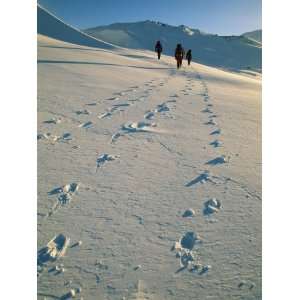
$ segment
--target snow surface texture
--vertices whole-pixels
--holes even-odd
[[[158,62],[153,52],[113,48],[92,48],[80,45],[80,38],[75,45],[40,35],[38,42],[38,250],[42,250],[55,235],[60,234],[70,239],[70,245],[63,256],[39,269],[38,286],[38,299],[65,299],[76,292],[76,299],[209,299],[261,299],[261,102],[261,75],[254,76],[227,72],[195,63],[189,68],[184,61],[183,69],[176,71],[174,58],[165,56]],[[179,260],[171,249],[175,242],[181,240],[189,231],[201,236],[201,241]],[[216,213],[204,214],[205,202],[213,198],[218,199],[223,207]],[[72,199],[61,204],[60,198],[66,187],[81,186],[72,192]],[[186,256],[186,266],[196,259],[194,268],[189,269],[181,262]],[[183,217],[184,211],[191,209],[195,212],[192,217]],[[59,33],[67,37],[64,23]],[[99,118],[104,112],[111,112],[108,116]],[[213,119],[218,125],[206,124]],[[202,265],[200,273],[197,268]]]
[[[261,70],[261,58],[262,54],[261,43],[253,39],[251,34],[249,37],[243,35],[239,36],[220,36],[213,34],[204,33],[196,29],[193,29],[183,25],[179,26],[173,26],[157,22],[149,21],[132,23],[118,23],[105,26],[101,26],[84,30],[88,34],[105,41],[124,47],[138,49],[154,50],[155,40],[161,40],[163,48],[163,55],[168,55],[173,56],[175,49],[177,43],[181,43],[186,51],[192,48],[192,53],[193,61],[212,66],[230,69],[248,69]]]

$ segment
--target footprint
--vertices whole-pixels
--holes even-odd
[[[112,98],[108,98],[105,100],[112,101],[116,101],[120,99],[119,97],[110,97]]]
[[[157,107],[154,111],[159,113],[162,112],[168,111],[170,110],[168,106],[164,103],[157,105]]]
[[[216,199],[217,198],[212,198],[204,203],[204,207],[203,211],[204,215],[210,215],[217,212],[221,209],[221,204],[220,200]]]
[[[93,125],[93,124],[90,120],[89,122],[83,123],[78,126],[78,127],[87,129],[92,127]]]
[[[70,203],[72,199],[72,196],[78,191],[80,183],[72,183],[61,187],[53,189],[52,191],[48,192],[48,195],[52,195],[59,194],[57,201],[52,208],[48,214],[48,217],[52,215],[60,206],[63,206]]]
[[[221,129],[218,129],[214,130],[214,131],[209,134],[211,135],[217,135],[221,134]]]
[[[44,134],[38,134],[37,137],[38,140],[48,140],[54,143],[55,142],[57,142],[61,137],[54,135],[51,134],[51,133],[48,133]]]
[[[57,188],[55,188],[49,192],[48,191],[48,195],[53,195],[61,193],[74,193],[78,191],[80,184],[75,183],[71,183]]]
[[[213,114],[208,117],[210,118],[215,118],[219,117],[215,114]]]
[[[186,210],[182,215],[182,217],[186,217],[184,218],[189,217],[194,217],[195,215],[195,211],[192,209],[190,208]]]
[[[212,266],[206,265],[202,265],[199,255],[197,251],[194,252],[193,249],[196,243],[201,241],[198,235],[193,232],[188,232],[179,240],[181,241],[175,243],[171,250],[176,252],[176,257],[179,258],[180,264],[180,268],[174,273],[178,273],[184,270],[188,270],[188,271],[193,273],[197,273],[201,275],[207,272]]]
[[[72,138],[71,133],[64,133],[59,139],[59,140],[68,141],[72,140]]]
[[[214,140],[214,141],[209,144],[213,146],[216,148],[216,147],[220,147],[222,144],[223,143],[218,140]]]
[[[137,122],[127,122],[129,123],[125,123],[122,127],[123,130],[129,132],[146,132],[153,131],[152,127],[156,127],[156,125],[155,123]]]
[[[51,134],[49,133],[45,134],[41,133],[37,135],[37,140],[48,140]]]
[[[102,114],[97,116],[97,118],[102,119],[106,117],[108,117],[112,115],[112,113],[110,112],[106,112]]]
[[[62,300],[68,300],[76,297],[77,294],[78,296],[81,292],[81,287],[74,289],[70,289],[68,293],[65,294],[58,299]],[[80,299],[83,299],[81,296]]]
[[[207,122],[203,124],[207,125],[217,125],[217,123],[212,119],[211,119]]]
[[[63,193],[58,196],[58,200],[59,204],[64,205],[69,204],[71,202],[72,198],[71,194],[67,193]]]
[[[57,187],[59,188],[55,188],[47,193],[49,194],[47,195],[54,195],[60,193],[64,192],[63,191],[63,188],[61,187]]]
[[[195,184],[199,183],[203,184],[207,182],[215,183],[212,179],[212,178],[209,171],[206,170],[194,179],[185,185],[187,187],[189,187]]]
[[[105,163],[109,161],[113,161],[119,158],[119,156],[115,155],[106,154],[105,152],[105,154],[102,154],[97,158],[96,163],[97,163],[96,170],[97,173],[98,168],[102,167]]]
[[[201,111],[204,113],[212,113],[214,112],[209,109],[210,108],[205,108],[205,109]]]
[[[154,112],[150,111],[148,112],[146,112],[145,116],[144,114],[144,118],[150,120],[148,119],[153,119],[154,115],[155,116]]]
[[[193,252],[186,248],[183,248],[180,252],[176,253],[178,254],[176,255],[180,257],[180,269],[175,272],[177,273],[183,270],[188,268],[195,260],[195,258]]]
[[[171,100],[168,100],[165,102],[170,103],[176,103],[178,101],[175,99]]]
[[[120,104],[116,104],[112,106],[116,109],[120,107],[127,107],[131,105],[127,103],[124,103]]]
[[[252,282],[250,281],[246,281],[245,280],[241,281],[238,285],[238,287],[239,289],[244,288],[248,288],[250,290],[254,288],[255,286],[256,285]]]
[[[179,241],[181,247],[186,249],[191,250],[193,249],[197,241],[200,241],[200,237],[194,232],[187,232]]]
[[[227,163],[228,163],[230,159],[229,155],[227,158],[225,155],[221,155],[223,156],[220,156],[207,162],[206,161],[206,165],[217,165]]]
[[[96,106],[98,104],[95,102],[86,104],[88,106]]]
[[[79,184],[75,183],[72,183],[68,184],[62,187],[62,191],[65,193],[71,194],[76,193],[79,189],[80,184],[78,183]]]
[[[76,114],[79,115],[83,114],[86,115],[90,115],[91,113],[91,112],[85,109],[86,110],[82,110],[76,111]]]
[[[114,134],[113,134],[111,138],[111,143],[113,143],[122,135],[118,132]]]
[[[62,122],[62,119],[60,118],[52,118],[49,120],[44,121],[44,123],[51,124],[58,124]]]
[[[79,188],[79,184],[75,183],[70,183],[72,184],[68,184],[62,187],[62,193],[59,195],[58,200],[59,204],[64,205],[68,204],[71,202],[73,194],[77,192]]]
[[[70,243],[70,238],[67,238],[64,234],[59,234],[55,236],[47,243],[47,245],[38,251],[37,259],[38,263],[38,265],[42,266],[49,262],[53,262],[54,261],[65,255],[67,249]]]
[[[207,93],[203,92],[201,93],[200,93],[197,95],[204,97],[208,97]]]

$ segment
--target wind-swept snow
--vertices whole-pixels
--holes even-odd
[[[70,245],[81,245],[68,247],[66,253],[53,261],[38,264],[38,299],[63,299],[72,293],[87,299],[259,299],[261,295],[261,116],[261,80],[259,74],[232,73],[194,63],[176,71],[174,58],[164,56],[161,61],[156,61],[154,52],[102,47],[92,48],[78,40],[73,44],[38,35],[38,148],[38,250],[44,249],[51,239],[59,234],[70,239]],[[209,199],[218,199],[216,208],[209,202],[210,213],[204,213]],[[191,217],[183,217],[184,212],[189,208],[194,212]],[[72,200],[59,202],[63,194]],[[211,213],[211,207],[217,209],[216,213]],[[109,116],[98,118],[109,111]],[[179,247],[172,252],[174,243]]]

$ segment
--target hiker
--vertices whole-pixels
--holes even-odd
[[[189,66],[192,59],[192,54],[191,49],[189,49],[186,54],[186,59],[188,60],[188,64]]]
[[[157,41],[156,45],[155,46],[155,52],[157,52],[158,58],[159,61],[160,59],[162,50],[162,46],[160,42],[161,41]]]
[[[177,44],[175,51],[175,58],[177,62],[177,69],[179,69],[182,65],[182,61],[184,57],[184,50],[181,44]]]

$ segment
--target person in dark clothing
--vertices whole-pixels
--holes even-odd
[[[184,57],[184,50],[181,44],[177,44],[175,51],[175,58],[177,62],[177,69],[179,69],[182,65],[182,61]]]
[[[188,60],[188,64],[189,66],[192,59],[192,53],[191,49],[189,49],[186,54],[186,59]]]
[[[161,44],[160,41],[157,41],[156,45],[155,46],[155,52],[157,52],[158,58],[160,61],[161,54],[163,49]]]

